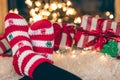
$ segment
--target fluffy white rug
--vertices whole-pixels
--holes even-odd
[[[69,52],[69,50],[67,53],[61,54],[59,52],[55,53],[54,51],[54,57],[55,65],[60,67],[73,73],[74,74],[75,74],[80,77],[84,80],[120,80],[120,60],[118,60],[114,58],[108,57],[110,56],[105,56],[102,54],[98,52],[92,51],[87,51],[76,50],[72,51]],[[13,67],[12,66],[12,58],[10,57],[0,57],[0,80],[17,80],[22,76],[17,75],[14,71]]]

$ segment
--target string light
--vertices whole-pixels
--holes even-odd
[[[80,17],[76,17],[74,21],[74,23],[81,23],[81,18]]]
[[[107,59],[105,55],[103,55],[99,58],[102,59],[100,60],[107,61]]]
[[[67,1],[67,6],[71,6],[72,5],[71,1]]]
[[[62,4],[60,2],[58,5],[58,8],[62,8]]]
[[[36,1],[35,4],[37,7],[41,6],[41,3],[38,1]]]
[[[106,11],[105,14],[106,17],[110,19],[114,19],[114,15],[109,11]]]
[[[14,13],[18,14],[19,13],[17,8],[9,10],[10,13]]]
[[[110,14],[109,18],[112,19],[114,18],[114,15],[112,14]]]
[[[57,22],[61,23],[62,21],[62,19],[58,19],[58,21]]]
[[[49,7],[49,4],[47,2],[44,7],[46,9],[50,8]]]
[[[30,16],[29,21],[31,22],[35,22],[36,20],[43,19],[48,19],[52,21],[62,22],[65,21],[69,21],[70,19],[71,23],[74,23],[75,18],[76,19],[77,12],[76,11],[73,7],[72,9],[72,2],[69,0],[58,0],[60,1],[52,0],[25,0],[25,2],[28,6],[30,9]],[[75,23],[80,23],[81,22],[79,19],[79,22],[77,17],[77,21]],[[40,18],[36,18],[36,16],[38,17]],[[69,18],[66,18],[67,17]]]
[[[105,13],[106,16],[109,16],[110,14],[109,10],[108,12],[107,10]]]

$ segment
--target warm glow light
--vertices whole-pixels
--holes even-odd
[[[39,1],[36,1],[35,4],[38,8],[41,4]]]
[[[31,7],[32,5],[32,1],[30,0],[26,0],[25,3],[29,6]]]
[[[56,3],[52,3],[50,6],[52,10],[56,10],[57,8],[57,4]]]
[[[35,9],[31,9],[30,12],[31,17],[32,16],[37,15],[35,13]]]
[[[30,9],[29,13],[32,18],[33,19],[29,19],[29,21],[34,21],[38,20],[42,18],[43,19],[48,19],[54,22],[56,21],[61,23],[62,21],[66,21],[65,22],[69,20],[70,18],[72,22],[72,20],[73,20],[72,24],[74,21],[73,19],[75,19],[74,15],[76,15],[76,11],[75,9],[71,7],[72,3],[70,0],[63,0],[59,1],[53,0],[52,1],[46,0],[25,0],[25,2],[28,6]],[[80,23],[80,22],[78,19],[74,22],[79,23]],[[15,12],[11,10],[10,12]],[[38,15],[38,19],[37,17]]]
[[[35,15],[33,18],[34,22],[35,22],[42,19],[42,17],[38,15]]]
[[[63,8],[67,6],[66,5],[63,1],[62,6]]]
[[[73,58],[76,58],[76,55],[74,54],[73,53],[71,57]]]
[[[30,11],[32,13],[30,14],[35,13],[35,9],[31,9]]]
[[[35,11],[39,11],[39,8],[37,7],[36,6]]]
[[[65,7],[64,6],[63,11],[66,11],[68,9]]]
[[[50,14],[50,12],[48,10],[46,13],[46,16],[49,16]]]
[[[62,19],[58,19],[58,22],[61,23],[62,21]]]
[[[57,18],[55,17],[53,17],[52,20],[54,22],[56,22]]]
[[[92,48],[93,47],[89,47],[82,49],[86,51],[88,50],[91,50]]]
[[[41,13],[43,15],[45,15],[45,10],[42,10]]]
[[[29,21],[31,23],[35,22],[34,21],[33,18],[30,18]]]
[[[66,13],[68,15],[72,15],[73,14],[73,10],[70,8],[69,8]]]
[[[18,9],[16,7],[14,10],[14,13],[18,14]]]
[[[81,55],[85,55],[86,53],[83,49]]]
[[[62,8],[62,4],[60,2],[58,5],[58,8]]]
[[[68,8],[66,12],[66,15],[75,15],[76,13],[75,9],[71,8]]]
[[[67,6],[71,6],[72,5],[71,1],[67,1]]]
[[[60,54],[60,51],[58,50],[55,52],[58,54]]]
[[[73,49],[72,54],[75,54],[75,50],[74,51]]]
[[[82,18],[79,17],[75,18],[74,23],[81,23],[81,19]]]
[[[10,13],[14,13],[14,11],[13,10],[9,10]]]
[[[109,18],[112,19],[114,18],[114,15],[112,14],[110,14]]]
[[[107,16],[111,15],[110,14],[110,12],[108,11],[104,14]]]
[[[100,58],[102,59],[100,60],[106,61],[107,59],[108,58],[104,55],[103,54]]]
[[[52,16],[53,17],[57,17],[57,13],[53,13]]]
[[[9,10],[10,13],[14,13],[18,14],[19,13],[17,8]]]
[[[49,4],[47,2],[44,7],[46,9],[50,8],[49,7]]]
[[[42,10],[41,13],[42,16],[49,16],[50,14],[50,12],[46,10]]]
[[[95,15],[96,19],[97,18],[101,17],[99,15]]]
[[[72,48],[67,46],[65,48],[66,50],[70,50]]]

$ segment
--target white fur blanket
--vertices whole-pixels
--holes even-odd
[[[98,52],[92,51],[85,51],[75,50],[74,54],[73,52],[69,52],[65,54],[54,53],[54,57],[55,65],[60,67],[71,72],[76,75],[81,77],[84,80],[120,80],[120,60],[118,60],[114,58],[108,57],[110,56],[105,56],[102,54]],[[12,57],[0,57],[0,80],[17,80],[22,76],[17,75],[14,71],[14,70],[12,66]]]

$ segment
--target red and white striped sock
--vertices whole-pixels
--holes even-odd
[[[32,47],[30,39],[28,33],[28,25],[25,19],[22,17],[18,15],[13,13],[9,13],[5,18],[5,33],[8,40],[12,49],[13,55],[13,65],[16,72],[21,75],[26,75],[32,78],[32,74],[38,65],[42,64],[43,62],[47,62],[52,63],[52,61],[50,61],[50,60],[46,58],[41,55],[38,55],[38,53],[34,52]]]
[[[33,46],[34,51],[38,52],[44,56],[51,60],[53,60],[52,57],[53,53],[54,39],[54,32],[52,24],[49,20],[45,19],[41,20],[40,20],[31,25],[28,31],[28,32],[30,36],[31,41]]]

